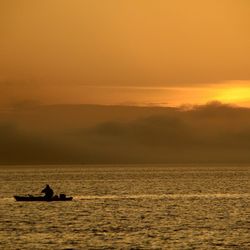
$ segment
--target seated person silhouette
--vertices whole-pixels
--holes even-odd
[[[52,199],[54,192],[50,187],[48,184],[47,184],[45,188],[40,192],[44,193],[45,193],[45,194],[44,198],[48,199]]]

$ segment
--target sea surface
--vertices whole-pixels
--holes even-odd
[[[250,249],[250,166],[244,165],[227,166],[223,165],[155,165],[109,165],[87,166],[0,166],[0,249],[144,249]],[[56,193],[65,193],[75,198],[72,202],[16,202],[12,196],[16,194],[39,194],[46,184],[50,184]]]

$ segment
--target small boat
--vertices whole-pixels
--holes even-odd
[[[44,196],[35,196],[31,195],[23,196],[16,196],[18,195],[14,196],[14,197],[16,201],[30,201],[28,202],[37,201],[44,201],[48,202],[55,201],[72,201],[73,197],[66,197],[66,195],[64,194],[60,194],[60,196],[56,195],[54,196],[50,199],[45,198]]]

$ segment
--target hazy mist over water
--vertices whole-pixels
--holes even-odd
[[[214,165],[107,165],[89,166],[32,166],[0,167],[0,249],[250,249],[249,233],[250,229],[250,167],[246,165],[222,165],[218,166]],[[73,202],[37,202],[27,203],[14,201],[13,194],[38,194],[47,182],[51,185],[56,193],[65,193],[74,197]]]
[[[237,107],[214,102],[207,105],[196,106],[191,108],[149,107],[81,105],[61,105],[49,106],[43,105],[14,108],[9,110],[0,112],[0,164],[89,164],[156,163],[250,163],[249,149],[250,145],[250,109]]]

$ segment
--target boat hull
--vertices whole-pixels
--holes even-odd
[[[73,197],[52,197],[51,199],[47,199],[41,196],[14,196],[15,200],[18,201],[34,202],[35,201],[44,201],[48,202],[55,201],[72,201]]]

